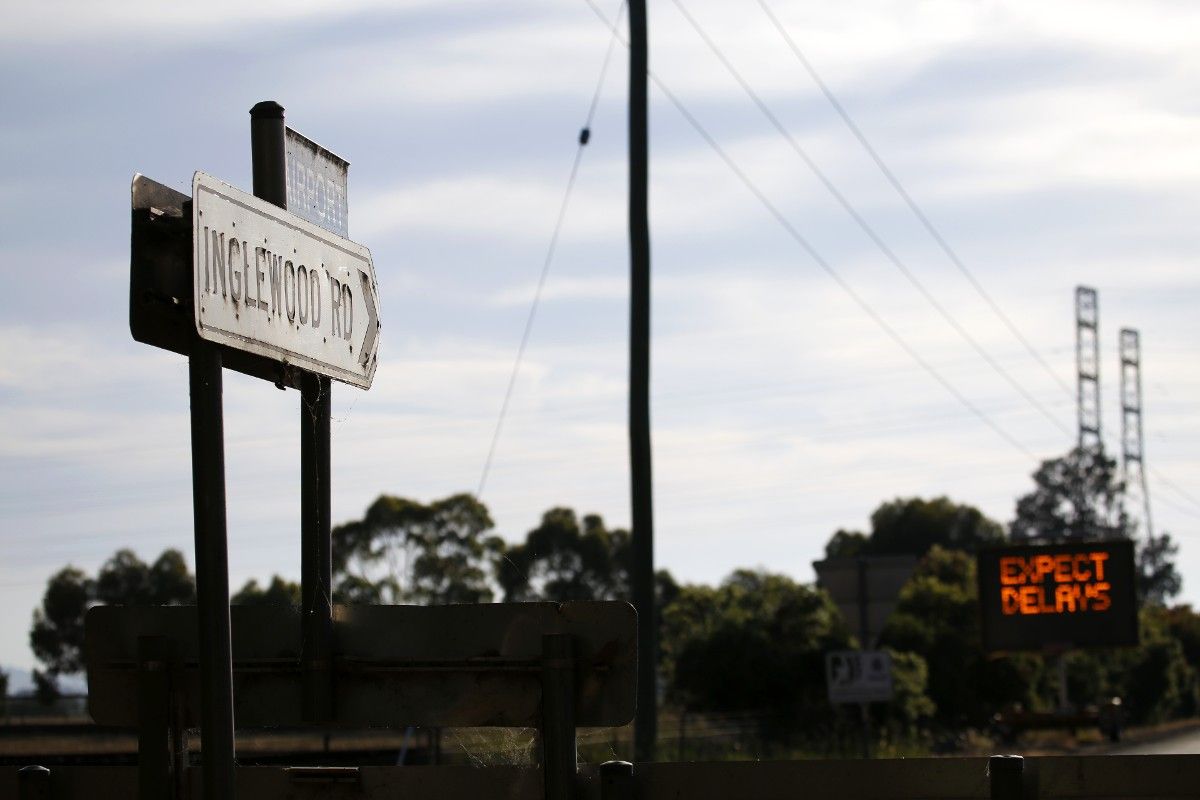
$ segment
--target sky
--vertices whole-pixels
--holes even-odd
[[[1200,7],[1178,2],[896,0],[764,1],[967,269],[1048,366],[1043,368],[925,230],[837,115],[756,0],[679,0],[786,132],[782,136],[670,0],[650,0],[650,69],[751,184],[752,192],[660,88],[651,87],[652,381],[656,562],[684,581],[717,582],[735,568],[762,566],[806,581],[834,529],[866,527],[873,508],[894,497],[947,495],[1007,524],[1039,461],[1064,454],[1074,442],[1074,286],[1099,290],[1103,428],[1109,448],[1119,451],[1118,328],[1137,327],[1142,337],[1146,451],[1155,524],[1178,539],[1185,601],[1200,602],[1200,340],[1197,327],[1200,182]],[[380,364],[369,392],[335,384],[333,400],[333,522],[356,519],[381,492],[428,500],[476,490],[585,120],[613,34],[585,0],[274,2],[9,2],[0,35],[0,596],[0,664],[31,667],[27,629],[48,577],[68,563],[92,572],[119,547],[151,560],[170,546],[192,555],[187,365],[183,357],[133,342],[128,331],[129,181],[138,172],[187,193],[196,169],[250,190],[249,107],[266,98],[282,103],[291,126],[350,160],[349,237],[371,249],[381,292]],[[502,536],[517,541],[554,505],[602,514],[610,526],[630,524],[627,437],[626,49],[616,44],[483,497]],[[299,573],[299,395],[227,371],[225,409],[230,585]],[[871,240],[795,152],[800,147],[903,265],[998,367],[990,366]],[[605,17],[616,19],[619,0],[594,0]]]

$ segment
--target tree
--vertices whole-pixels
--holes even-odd
[[[557,507],[544,512],[540,525],[528,533],[524,543],[507,547],[497,565],[497,577],[506,601],[549,600],[553,601],[626,599],[630,598],[631,536],[626,529],[606,529],[601,516],[594,514],[584,516],[581,524],[574,511],[568,508]]]
[[[556,507],[545,512],[538,527],[530,531],[523,543],[505,547],[496,563],[496,578],[503,591],[505,601],[528,601],[619,600],[632,601],[632,538],[626,529],[608,529],[599,514],[584,515],[581,522],[572,508]],[[664,611],[679,595],[681,589],[668,570],[658,570],[654,577],[655,617],[662,640]]]
[[[968,554],[935,546],[926,555],[901,593],[896,609],[881,636],[882,644],[899,651],[920,654],[928,667],[928,693],[936,708],[936,718],[946,726],[984,725],[996,710],[1013,702],[1032,706],[1037,698],[1035,687],[1042,670],[1041,660],[1024,656],[988,659],[982,651],[977,595],[975,560]]]
[[[1137,566],[1138,593],[1143,605],[1164,606],[1182,590],[1182,578],[1173,561],[1178,553],[1178,546],[1167,531],[1138,544]]]
[[[82,653],[84,633],[84,615],[89,607],[98,603],[128,605],[161,605],[195,602],[195,583],[179,550],[165,550],[152,565],[145,564],[131,550],[121,549],[102,565],[95,579],[89,578],[82,570],[68,565],[49,579],[40,607],[34,610],[29,640],[34,656],[46,667],[44,671],[33,671],[38,697],[50,701],[57,695],[56,680],[59,675],[79,673],[83,668]]]
[[[94,599],[102,604],[137,605],[173,605],[194,602],[196,589],[194,580],[180,551],[172,549],[165,550],[150,566],[143,562],[130,550],[121,549],[102,565],[94,585]]]
[[[82,670],[83,617],[94,596],[93,582],[79,568],[67,567],[50,577],[40,607],[33,611],[33,623],[30,633],[30,643],[34,656],[45,666],[51,680],[55,675],[76,673]]]
[[[241,589],[232,596],[230,601],[232,605],[279,605],[299,607],[302,601],[301,586],[297,583],[286,580],[276,574],[266,589],[261,588],[256,580],[252,579],[246,582]]]
[[[837,530],[826,544],[825,553],[828,558],[909,554],[922,557],[935,546],[951,549],[974,552],[979,546],[1004,541],[1004,531],[1001,525],[985,516],[978,508],[965,504],[959,504],[944,496],[926,500],[918,497],[898,498],[881,504],[871,515],[871,532],[869,536],[857,531]]]
[[[1136,540],[1136,525],[1126,512],[1124,505],[1124,484],[1120,479],[1117,462],[1106,456],[1103,449],[1074,448],[1065,456],[1043,462],[1033,476],[1035,490],[1018,499],[1015,518],[1010,527],[1012,539],[1017,542],[1044,543],[1122,539]],[[1182,589],[1182,579],[1173,562],[1179,548],[1166,532],[1150,540],[1137,542],[1138,595],[1142,603],[1163,606]]]
[[[1115,460],[1108,458],[1102,448],[1077,448],[1062,457],[1044,461],[1033,474],[1034,490],[1018,499],[1015,518],[1010,527],[1011,538],[1016,542],[1049,543],[1133,538],[1134,530],[1123,504],[1124,487],[1119,477]]]
[[[665,610],[662,652],[669,697],[685,708],[708,711],[752,711],[765,713],[769,726],[777,731],[795,729],[803,721],[806,725],[829,721],[834,713],[827,703],[824,675],[824,652],[847,647],[849,639],[840,615],[826,593],[783,576],[762,571],[737,570],[716,587],[689,584],[680,588],[678,596]]]
[[[435,604],[490,602],[493,595],[489,580],[495,560],[504,547],[501,538],[488,535],[494,525],[485,506],[469,494],[458,494],[428,504],[383,494],[369,506],[363,518],[338,526],[332,531],[336,598],[344,602],[407,602]]]

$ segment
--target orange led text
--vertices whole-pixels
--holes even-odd
[[[1095,551],[1082,553],[1042,554],[1028,556],[1010,555],[999,558],[1001,609],[1004,615],[1064,614],[1086,612],[1105,612],[1111,607],[1110,585],[1104,572],[1109,553]]]

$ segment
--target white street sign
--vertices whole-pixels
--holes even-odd
[[[893,698],[893,688],[890,656],[887,651],[835,651],[826,654],[826,676],[830,702],[834,704],[853,703],[888,702]]]
[[[199,171],[193,178],[193,247],[195,318],[198,334],[206,340],[253,353],[365,389],[370,387],[376,368],[379,337],[378,287],[369,250]]]

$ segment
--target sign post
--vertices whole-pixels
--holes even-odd
[[[916,567],[917,558],[907,555],[834,558],[813,562],[819,585],[828,592],[846,620],[855,625],[862,657],[877,656],[870,663],[879,664],[878,652],[870,651],[895,606],[900,591]],[[870,758],[870,728],[869,703],[875,700],[859,699],[862,723],[862,758]],[[890,658],[886,658],[888,695],[878,702],[891,701]],[[832,682],[831,662],[827,660],[827,676]],[[827,659],[845,656],[845,652],[828,654]],[[834,689],[830,682],[831,702],[851,702],[832,700]],[[855,674],[867,674],[861,669]]]
[[[194,521],[201,698],[202,710],[200,724],[203,748],[204,800],[231,800],[235,797],[234,778],[234,727],[223,443],[222,368],[221,353],[215,345],[198,340],[189,359]]]
[[[223,442],[222,369],[227,367],[301,391],[302,613],[300,622],[303,719],[310,722],[333,719],[330,433],[331,380],[338,380],[367,390],[376,370],[379,334],[378,291],[370,251],[346,238],[346,162],[292,132],[303,158],[294,171],[306,181],[296,192],[303,201],[304,218],[287,212],[288,182],[283,107],[267,100],[251,109],[253,196],[198,171],[194,176],[190,209],[187,197],[141,176],[134,176],[129,327],[136,340],[188,355],[189,363],[197,597],[196,632],[199,652],[204,799],[234,798],[234,719]]]
[[[332,712],[332,674],[329,664],[332,646],[331,463],[331,380],[326,376],[306,375],[301,380],[300,438],[301,452],[301,586],[302,634],[301,659],[306,687],[304,702],[305,717],[315,721],[331,718]],[[271,101],[264,101],[251,108],[252,159],[255,195],[286,210],[288,203],[286,130],[283,107]],[[305,290],[300,289],[300,268],[295,265],[295,316],[300,316],[301,295],[308,293],[307,315],[317,327],[312,289],[312,261],[305,271]],[[282,288],[286,294],[288,269],[285,262],[280,276]],[[307,321],[302,319],[296,322],[299,330]],[[347,228],[342,217],[342,232]],[[286,296],[283,305],[287,312]]]

